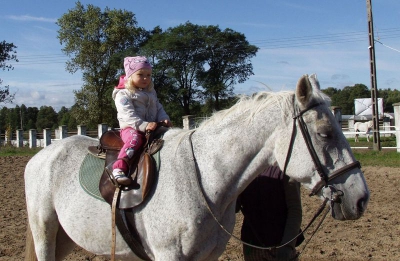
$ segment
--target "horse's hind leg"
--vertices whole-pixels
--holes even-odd
[[[73,250],[76,245],[69,237],[65,232],[61,225],[57,221],[57,224],[52,225],[48,226],[40,231],[35,233],[34,241],[35,243],[35,251],[37,254],[38,261],[57,261],[62,260]],[[31,257],[28,258],[28,238],[27,241],[27,248],[26,257],[25,261],[37,260]],[[29,256],[32,256],[32,250],[29,251]],[[46,231],[45,236],[41,231]]]
[[[55,261],[56,246],[56,242],[58,230],[60,226],[57,217],[56,213],[51,214],[47,213],[37,213],[41,210],[38,210],[34,213],[28,211],[29,223],[32,233],[35,249],[36,256],[38,261]]]
[[[25,256],[25,261],[37,261],[34,247],[34,243],[32,234],[28,221],[27,228],[26,237]]]
[[[59,226],[59,229],[57,233],[56,246],[55,260],[62,260],[73,250],[76,245],[68,236],[65,232],[61,226]],[[37,261],[34,245],[33,236],[28,222],[27,226],[26,239],[25,257],[25,261]]]
[[[56,251],[55,256],[56,254],[56,260],[62,260],[74,249],[76,245],[71,239],[65,232],[61,225],[59,227],[56,239],[57,244],[56,245]]]

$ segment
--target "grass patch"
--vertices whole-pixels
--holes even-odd
[[[34,155],[42,149],[43,148],[34,148],[24,147],[20,148],[8,145],[4,146],[1,146],[0,149],[0,157],[11,156],[32,156]]]
[[[377,151],[373,150],[373,138],[371,135],[369,143],[365,137],[359,137],[359,142],[354,142],[354,138],[349,138],[348,141],[351,147],[367,147],[370,149],[353,149],[354,156],[360,162],[362,166],[375,166],[400,167],[400,153],[398,153],[396,149],[382,149],[381,151]],[[396,138],[389,136],[387,137],[380,137],[380,143],[381,147],[396,147]]]
[[[373,166],[400,167],[400,153],[398,153],[396,149],[384,150],[378,151],[372,150],[372,141],[368,142],[367,143],[366,138],[360,138],[360,142],[355,143],[354,139],[348,139],[351,147],[368,147],[371,149],[353,149],[353,153],[356,159],[360,162],[362,166]],[[0,157],[11,156],[33,156],[43,148],[36,148],[32,149],[28,147],[19,148],[7,145],[0,147]],[[396,142],[394,137],[383,137],[381,140],[381,147],[396,147]]]
[[[373,138],[371,135],[370,140],[368,143],[366,137],[359,137],[359,142],[354,142],[354,138],[351,138],[347,139],[351,147],[367,147],[372,149],[373,145]],[[381,147],[396,147],[396,138],[394,137],[381,137],[380,139],[380,143]]]
[[[400,167],[400,153],[397,152],[397,150],[383,150],[379,151],[362,149],[353,149],[353,152],[356,159],[360,162],[362,166],[371,166],[394,167]]]

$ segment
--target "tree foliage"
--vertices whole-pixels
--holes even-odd
[[[7,43],[6,41],[2,41],[1,43],[0,41],[0,69],[9,71],[14,69],[15,68],[11,65],[6,62],[12,61],[14,61],[18,62],[15,49],[18,48],[12,43]],[[4,80],[0,79],[0,103],[9,103],[13,101],[15,95],[16,94],[10,93],[8,85],[3,87],[1,86],[3,81]]]
[[[230,29],[226,29],[222,31],[216,26],[208,26],[203,28],[205,39],[205,43],[203,55],[205,63],[197,74],[198,81],[202,86],[204,90],[204,95],[207,101],[214,104],[213,109],[218,110],[222,109],[221,99],[228,99],[234,96],[233,90],[236,83],[243,83],[251,75],[253,75],[253,68],[250,59],[255,56],[258,49],[255,45],[250,45],[243,34],[234,31]]]
[[[63,125],[67,125],[69,130],[73,130],[77,129],[77,123],[71,114],[71,110],[64,107],[57,113],[55,111],[52,106],[41,106],[39,110],[37,107],[27,107],[23,104],[20,106],[16,105],[15,108],[9,108],[5,107],[1,108],[0,113],[0,132],[4,132],[8,128],[13,132],[18,129],[23,129],[21,130],[27,131],[31,129],[36,129],[40,132],[45,128],[55,129]]]
[[[378,96],[381,98],[383,98],[384,104],[384,111],[393,113],[394,111],[393,104],[395,103],[399,103],[400,101],[400,92],[399,90],[383,89],[378,91]]]
[[[123,58],[128,51],[130,55],[136,52],[146,33],[144,29],[137,27],[135,16],[132,12],[121,10],[111,10],[106,7],[102,13],[101,9],[90,4],[85,7],[78,1],[75,7],[63,15],[57,22],[60,28],[58,32],[58,37],[63,47],[62,51],[71,58],[67,63],[67,70],[73,74],[78,70],[82,71],[84,84],[81,90],[75,91],[75,98],[77,106],[71,111],[77,121],[88,126],[100,123],[115,124],[116,113],[112,103],[111,93],[113,88],[117,83],[118,76],[121,72],[121,67]]]
[[[341,107],[342,114],[347,115],[353,115],[355,111],[355,99],[366,98],[371,98],[371,93],[367,86],[363,84],[356,84],[353,86],[347,86],[342,89],[338,89],[331,87],[321,90],[330,97],[332,101],[331,104],[333,106],[337,106]],[[400,91],[396,90],[386,89],[378,90],[378,97],[383,98],[384,104],[384,112],[393,112],[393,104],[400,102]]]
[[[50,106],[41,106],[38,113],[37,118],[36,124],[38,131],[41,131],[46,128],[55,129],[58,127],[57,120],[57,114],[54,109]]]
[[[154,67],[154,81],[161,100],[170,107],[181,108],[177,113],[181,116],[192,114],[199,103],[211,105],[215,111],[221,109],[221,99],[228,99],[233,96],[233,90],[234,84],[244,82],[249,76],[253,74],[250,60],[256,53],[258,48],[248,43],[244,35],[229,29],[222,30],[217,26],[200,26],[187,22],[176,27],[168,28],[164,33],[158,26],[153,30],[143,49],[145,53],[153,59]]]

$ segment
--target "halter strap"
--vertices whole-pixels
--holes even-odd
[[[288,151],[285,162],[283,173],[286,174],[287,167],[289,162],[295,138],[297,132],[296,123],[297,121],[308,150],[311,157],[314,163],[316,171],[317,171],[321,179],[314,187],[309,195],[312,196],[318,194],[320,190],[328,185],[328,182],[342,175],[350,170],[354,168],[361,168],[360,162],[356,161],[345,166],[334,172],[329,175],[325,172],[323,167],[319,159],[318,155],[313,146],[311,138],[306,125],[303,118],[303,114],[311,109],[317,107],[323,103],[314,103],[305,109],[300,111],[298,114],[293,117],[293,126],[291,138],[289,145]],[[296,105],[295,108],[296,111]]]

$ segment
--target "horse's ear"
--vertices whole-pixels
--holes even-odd
[[[317,78],[317,75],[315,74],[313,74],[308,77],[313,88],[316,89],[320,90],[321,89],[320,86],[319,82]]]
[[[299,80],[297,84],[296,90],[295,95],[296,93],[296,98],[299,103],[303,108],[302,109],[306,108],[308,105],[310,101],[310,99],[312,95],[312,85],[311,83],[308,75],[303,75]]]

